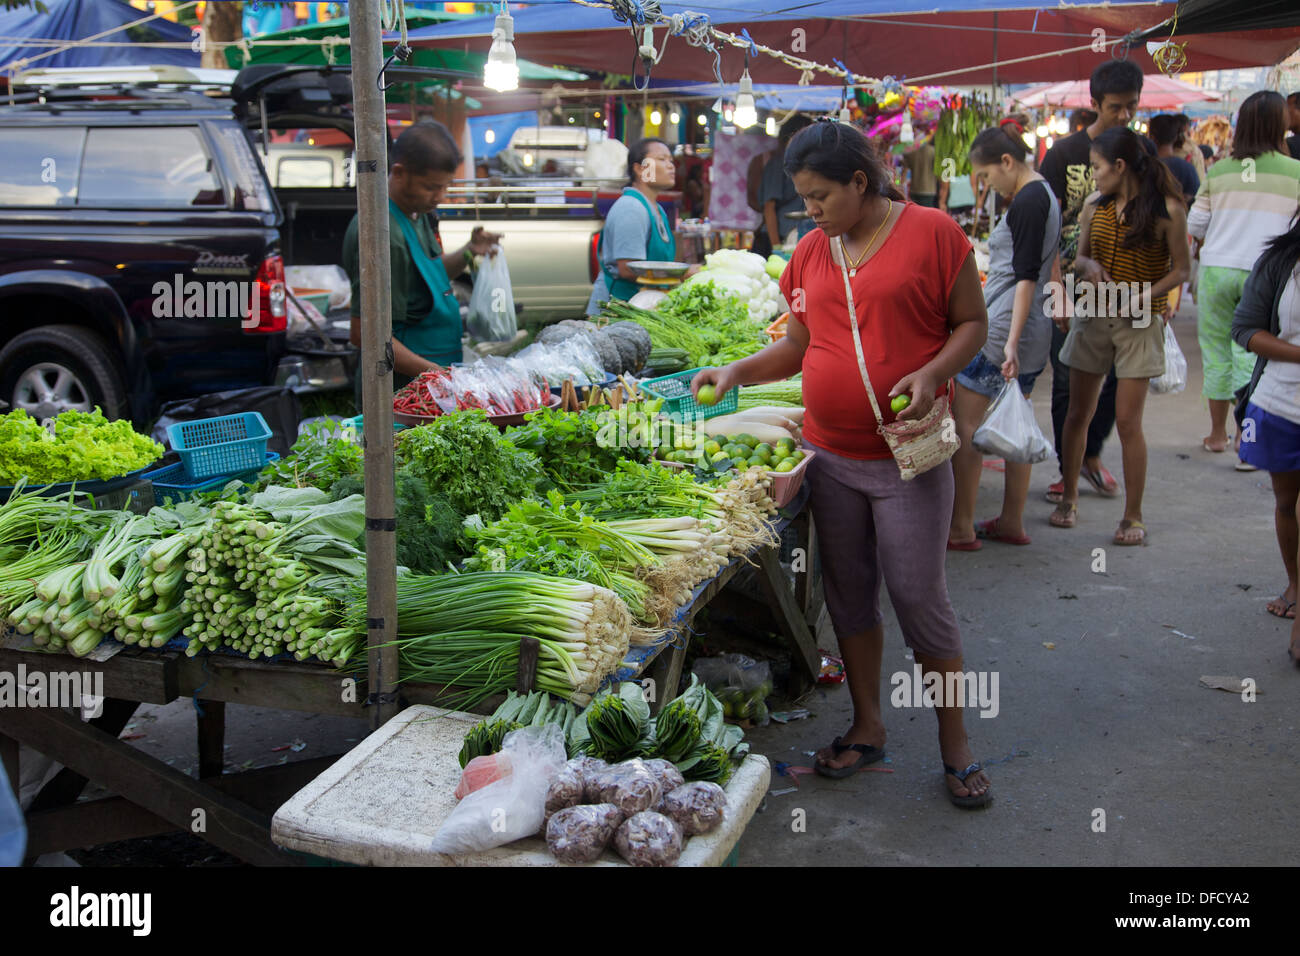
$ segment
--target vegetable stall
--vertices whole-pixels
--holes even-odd
[[[613,336],[627,345],[607,367],[581,324],[529,354],[453,370],[450,377],[424,383],[429,405],[400,394],[411,424],[393,434],[397,562],[396,621],[391,627],[401,705],[426,704],[489,716],[458,749],[489,759],[513,730],[552,725],[569,759],[669,762],[690,780],[724,782],[746,757],[740,729],[723,721],[723,706],[707,688],[678,693],[693,621],[744,569],[752,569],[766,601],[735,595],[748,609],[759,605],[791,647],[796,692],[814,680],[819,659],[807,625],[817,585],[809,573],[791,579],[778,558],[787,529],[808,549],[811,526],[799,485],[797,382],[755,387],[684,415],[683,373],[654,377],[643,364],[665,340],[652,320]],[[138,435],[115,434],[117,462],[106,471],[143,472],[132,509],[91,509],[57,484],[39,489],[19,477],[0,509],[0,608],[11,631],[0,644],[0,666],[103,675],[103,711],[87,724],[59,709],[19,708],[0,711],[0,754],[15,780],[18,740],[64,765],[28,813],[32,854],[189,827],[196,807],[206,813],[205,839],[250,862],[287,862],[270,838],[270,814],[335,757],[223,776],[221,756],[226,702],[363,717],[373,682],[367,650],[365,459],[352,424],[307,426],[285,458],[184,491],[154,460],[162,449]],[[199,779],[191,779],[115,738],[140,703],[164,703],[192,696],[198,723]],[[702,282],[673,303],[704,302],[696,332],[736,321],[736,297]],[[765,340],[760,319],[745,316],[749,326],[713,341],[669,340],[692,349],[760,348]],[[535,695],[526,722],[509,709],[508,694]],[[89,778],[117,795],[76,804]],[[647,697],[644,715],[628,721],[628,687]],[[0,434],[32,426],[16,412],[0,420]],[[46,442],[84,421],[55,422]],[[48,484],[74,475],[37,471]]]

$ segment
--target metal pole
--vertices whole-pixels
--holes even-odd
[[[382,60],[379,0],[354,0],[348,5],[351,30],[362,311],[361,317],[362,355],[358,374],[362,376],[365,464],[368,663],[368,701],[372,727],[379,727],[399,711],[396,690],[399,663],[396,647],[383,647],[396,637],[396,565],[392,365],[386,102],[378,81]]]
[[[998,51],[998,14],[995,10],[993,14],[993,50],[992,73],[992,96],[996,107],[998,99],[997,89],[998,85],[998,73],[997,69]]]

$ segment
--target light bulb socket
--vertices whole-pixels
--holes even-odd
[[[492,36],[494,40],[499,39],[509,42],[513,42],[513,19],[509,12],[498,14],[495,20],[494,28],[492,32]]]

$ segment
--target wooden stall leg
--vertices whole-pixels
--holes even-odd
[[[681,646],[668,648],[657,656],[644,676],[654,681],[654,695],[651,705],[651,714],[657,714],[665,704],[675,698],[682,674],[688,641],[683,639]]]
[[[203,779],[222,775],[224,767],[225,702],[199,699],[198,704],[199,710],[197,714],[197,738],[199,762],[198,769],[199,778]]]
[[[36,796],[28,809],[29,814],[69,805],[77,800],[89,782],[88,778],[65,766],[57,775],[48,782]],[[118,736],[140,706],[140,702],[105,697],[100,715],[88,722],[90,726],[114,738]]]
[[[760,549],[758,556],[760,571],[759,578],[780,630],[790,644],[792,653],[791,696],[798,697],[813,685],[820,670],[820,656],[801,609],[796,600],[779,560],[779,552],[775,547]]]

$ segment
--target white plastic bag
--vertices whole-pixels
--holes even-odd
[[[1030,400],[1021,393],[1019,384],[1013,380],[1005,384],[990,406],[982,422],[973,435],[972,444],[982,452],[1000,457],[1009,463],[1034,464],[1045,460],[1053,454],[1052,444],[1037,425]]]
[[[547,791],[567,759],[563,730],[558,725],[551,724],[540,727],[528,727],[506,734],[501,751],[509,755],[509,775],[465,796],[443,823],[430,846],[433,851],[446,854],[462,854],[482,851],[536,834],[543,824]]]
[[[1186,358],[1179,345],[1170,324],[1166,322],[1164,330],[1164,342],[1165,370],[1164,374],[1150,380],[1149,386],[1151,393],[1162,394],[1175,394],[1181,392],[1186,388],[1188,366]]]
[[[504,252],[498,245],[493,253],[484,257],[476,275],[468,310],[467,327],[472,337],[480,341],[507,341],[513,338],[517,331],[517,319],[513,299],[510,277]]]

